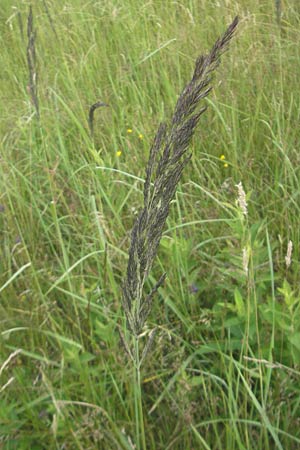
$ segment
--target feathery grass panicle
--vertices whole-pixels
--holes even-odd
[[[223,36],[217,40],[209,54],[199,57],[196,61],[193,77],[183,90],[178,99],[172,119],[170,124],[161,123],[151,148],[146,171],[146,178],[144,186],[144,206],[135,222],[132,232],[127,273],[123,283],[122,302],[130,331],[136,336],[138,336],[150,312],[154,295],[164,281],[167,274],[163,274],[148,296],[143,299],[143,286],[152,266],[158,247],[169,211],[170,203],[173,198],[183,170],[191,158],[191,152],[187,150],[198,122],[206,107],[199,108],[200,101],[208,96],[212,88],[210,85],[213,75],[220,62],[220,58],[226,49],[235,32],[238,22],[237,16],[228,28]]]

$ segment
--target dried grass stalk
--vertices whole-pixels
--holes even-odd
[[[36,52],[35,47],[36,33],[33,27],[33,17],[32,6],[30,5],[28,18],[27,23],[27,35],[28,39],[27,52],[27,62],[29,74],[29,83],[28,88],[31,99],[32,102],[36,111],[36,115],[38,119],[40,118],[39,109],[39,105],[37,88],[38,84],[38,77],[36,59]]]
[[[278,26],[281,26],[282,7],[281,0],[275,0],[276,17],[277,22]]]
[[[46,0],[43,0],[43,3],[44,7],[48,20],[50,24],[50,26],[56,38],[58,39],[58,35],[55,27],[54,22],[51,16]]]
[[[91,137],[93,138],[94,134],[94,113],[97,108],[102,107],[106,107],[110,106],[105,103],[100,101],[99,101],[90,106],[88,120]]]
[[[151,149],[146,170],[146,178],[144,186],[144,206],[134,224],[131,236],[127,273],[123,283],[122,294],[122,303],[127,320],[128,327],[135,337],[139,335],[150,312],[154,295],[165,279],[167,274],[163,274],[148,296],[143,297],[143,288],[152,266],[169,212],[170,203],[173,198],[183,170],[191,158],[191,153],[188,148],[198,122],[207,107],[199,107],[200,101],[207,97],[213,87],[210,86],[213,74],[220,62],[221,55],[226,51],[238,24],[238,18],[236,17],[221,38],[216,41],[209,54],[200,56],[196,61],[193,77],[183,90],[178,99],[173,116],[169,124],[162,123],[159,127]]]

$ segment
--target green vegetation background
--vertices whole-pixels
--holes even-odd
[[[135,440],[132,367],[119,341],[118,325],[126,329],[119,296],[133,221],[142,203],[143,177],[149,149],[160,120],[168,120],[180,91],[191,76],[196,56],[207,51],[237,13],[240,18],[239,30],[216,75],[214,89],[192,144],[193,158],[177,191],[148,289],[165,270],[169,276],[156,299],[145,337],[154,326],[160,327],[154,347],[144,363],[142,373],[146,438],[148,449],[300,449],[300,329],[299,256],[300,164],[299,141],[300,5],[297,0],[227,1],[204,0],[166,1],[32,1],[36,46],[40,122],[37,118],[28,87],[29,79],[26,55],[29,2],[1,1],[0,15],[1,62],[0,105],[0,227],[1,231],[0,284],[0,446],[5,449],[133,449]],[[88,108],[99,99],[110,105],[96,110],[93,141],[88,130]],[[240,180],[247,195],[248,217],[242,215],[236,200]],[[289,240],[293,242],[292,263],[288,268],[285,259]]]

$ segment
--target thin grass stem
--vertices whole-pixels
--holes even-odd
[[[138,450],[146,450],[146,443],[144,423],[144,419],[142,401],[141,378],[141,374],[140,370],[141,366],[140,359],[139,340],[139,336],[134,336],[134,382],[133,390],[134,388],[135,412],[136,437],[136,444]]]

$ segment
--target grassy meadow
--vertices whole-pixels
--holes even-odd
[[[32,0],[32,24],[28,21],[30,1],[1,0],[0,15],[1,62],[0,107],[0,447],[6,450],[21,449],[186,450],[287,450],[300,449],[300,180],[300,90],[300,5],[298,0],[225,0],[141,1],[133,0],[73,1]],[[212,93],[199,105],[209,107],[201,117],[191,145],[192,159],[185,169],[174,198],[152,270],[144,286],[147,294],[165,271],[167,278],[156,294],[150,314],[139,339],[141,350],[155,327],[158,331],[140,369],[139,405],[133,365],[122,344],[119,331],[130,340],[121,299],[132,226],[143,203],[143,188],[149,151],[160,122],[170,120],[179,94],[191,77],[197,56],[207,53],[237,14],[241,22],[214,76]],[[89,108],[98,101],[108,104],[94,110],[93,136],[89,126]]]

